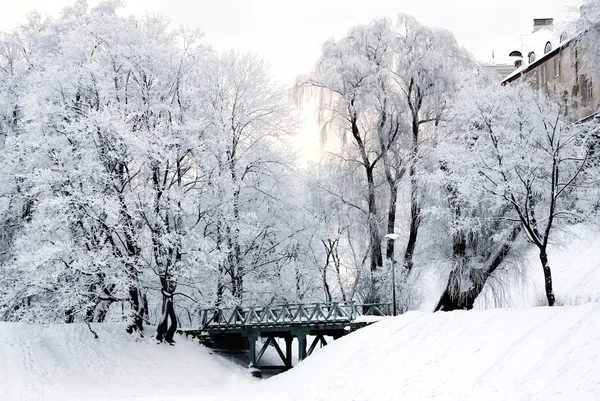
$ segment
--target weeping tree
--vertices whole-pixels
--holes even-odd
[[[460,48],[452,33],[443,29],[425,27],[412,17],[403,14],[399,16],[397,26],[398,36],[394,50],[393,64],[391,68],[391,77],[392,85],[403,101],[405,121],[407,127],[409,155],[408,162],[408,172],[410,183],[410,211],[409,234],[404,255],[404,268],[409,274],[413,267],[413,258],[422,217],[422,200],[423,184],[419,178],[419,170],[427,148],[430,148],[437,128],[444,120],[448,107],[460,81],[461,73],[473,65],[470,55]]]
[[[368,228],[369,264],[371,272],[376,272],[383,264],[381,248],[380,219],[376,190],[377,183],[376,168],[381,160],[381,153],[376,137],[371,129],[374,125],[370,114],[373,108],[371,93],[379,71],[373,60],[384,57],[383,47],[385,43],[381,42],[374,32],[389,32],[388,22],[383,20],[371,23],[368,27],[354,27],[347,36],[339,41],[330,40],[323,45],[323,52],[312,73],[307,76],[299,78],[296,85],[296,93],[299,98],[315,95],[319,100],[319,119],[324,124],[323,135],[334,132],[340,135],[343,146],[341,159],[360,167],[364,176],[364,198],[366,205],[366,223]],[[371,43],[377,47],[369,53]]]
[[[446,103],[456,89],[459,71],[470,64],[469,56],[458,46],[452,34],[447,31],[425,27],[409,16],[401,15],[395,28],[388,19],[375,20],[367,25],[354,27],[346,37],[338,41],[329,41],[324,44],[322,54],[312,73],[297,80],[296,94],[299,99],[313,95],[318,99],[319,114],[325,140],[329,139],[332,132],[338,134],[340,145],[336,151],[337,159],[356,175],[358,168],[363,176],[363,201],[346,205],[361,210],[364,202],[366,224],[368,228],[369,265],[372,279],[373,301],[379,300],[377,278],[383,264],[382,238],[385,233],[393,233],[396,228],[396,211],[399,186],[406,172],[409,176],[410,196],[410,225],[404,257],[404,265],[407,273],[411,271],[421,217],[422,184],[419,180],[419,167],[428,143],[446,112]],[[386,258],[393,259],[395,242],[388,240],[386,246]],[[378,190],[382,182],[387,183],[387,191]],[[338,193],[340,200],[348,199],[348,194]]]

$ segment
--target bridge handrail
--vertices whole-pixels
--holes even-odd
[[[224,328],[241,327],[251,325],[255,326],[300,323],[312,324],[323,323],[336,323],[349,322],[362,315],[381,316],[391,316],[391,304],[357,304],[351,301],[343,302],[315,303],[305,304],[301,303],[247,307],[221,308],[211,308],[202,310],[202,319],[201,328]]]

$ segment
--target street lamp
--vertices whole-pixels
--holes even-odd
[[[395,259],[393,254],[392,256],[392,289],[393,311],[393,316],[397,316],[396,297],[396,284],[395,263]],[[384,236],[384,239],[385,238],[392,241],[392,242],[398,239],[399,235],[394,233],[389,233]]]

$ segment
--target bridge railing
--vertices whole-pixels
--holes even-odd
[[[253,307],[215,308],[202,310],[202,328],[232,328],[236,327],[287,324],[312,324],[349,322],[362,315],[381,316],[391,316],[391,304],[356,304],[352,302],[333,302],[331,303],[290,304]]]

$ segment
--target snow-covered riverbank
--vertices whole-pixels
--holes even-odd
[[[100,338],[96,340],[83,324],[49,326],[0,323],[0,400],[20,400],[255,400],[406,400],[600,400],[600,376],[596,370],[600,361],[600,303],[572,307],[512,309],[443,313],[411,312],[395,318],[389,318],[347,336],[318,351],[290,371],[267,380],[253,379],[244,368],[181,336],[176,346],[157,345],[149,338],[140,340],[126,334],[122,325],[93,325]]]

